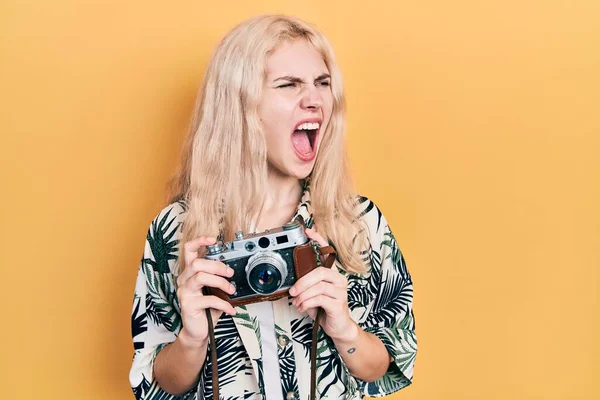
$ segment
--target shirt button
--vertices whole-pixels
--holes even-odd
[[[278,342],[280,346],[281,347],[285,347],[287,346],[289,342],[289,338],[285,335],[280,335],[278,338]],[[294,392],[289,392],[292,393]]]
[[[288,391],[286,395],[286,400],[298,400],[298,397],[297,397],[295,392],[291,391]]]

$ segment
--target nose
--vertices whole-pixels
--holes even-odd
[[[320,109],[323,105],[323,99],[317,87],[310,85],[307,86],[302,95],[301,102],[301,107],[304,109]]]

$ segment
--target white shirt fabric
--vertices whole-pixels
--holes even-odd
[[[246,307],[249,312],[257,316],[260,329],[262,353],[264,382],[265,390],[266,400],[283,400],[279,366],[278,349],[275,332],[275,328],[272,302],[267,301],[247,305]]]

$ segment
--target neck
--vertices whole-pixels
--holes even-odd
[[[269,168],[268,178],[267,182],[268,188],[261,211],[258,217],[257,226],[257,231],[260,231],[278,226],[288,222],[292,218],[295,213],[302,194],[302,186],[299,179],[281,174],[280,172],[272,168]]]
[[[302,186],[300,180],[294,177],[286,176],[280,173],[279,171],[269,168],[267,184],[268,184],[268,189],[263,207],[263,210],[267,211],[288,206],[292,204],[296,207],[302,194]]]

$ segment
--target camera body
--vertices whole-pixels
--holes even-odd
[[[290,287],[299,279],[307,273],[317,267],[317,255],[304,231],[304,226],[299,222],[294,221],[277,228],[245,236],[242,232],[237,232],[235,240],[226,243],[220,242],[207,247],[206,259],[220,261],[233,269],[234,275],[227,279],[236,287],[236,292],[231,295],[215,288],[206,288],[208,292],[221,298],[236,306],[268,300],[275,300],[287,295]]]

